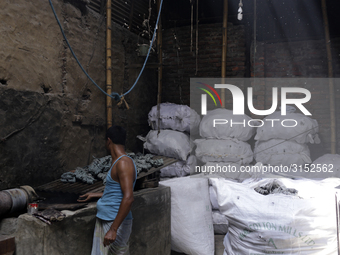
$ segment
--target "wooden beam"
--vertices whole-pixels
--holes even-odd
[[[226,71],[227,51],[227,29],[228,9],[228,0],[224,0],[223,13],[223,21],[222,40],[222,57],[221,70],[222,84],[224,83],[224,79],[226,76]],[[221,90],[221,94],[222,108],[225,108],[225,90],[223,87]]]
[[[158,115],[160,114],[161,95],[162,91],[162,78],[163,68],[162,63],[163,65],[162,56],[162,27],[161,16],[159,19],[157,31],[157,43],[158,61],[160,66],[158,68],[158,88],[157,103],[157,107]],[[157,8],[158,14],[161,10],[160,9],[161,0],[158,0],[157,3]],[[158,116],[158,121],[159,122],[160,118],[160,116]],[[160,123],[159,123],[158,124],[158,127],[160,127]]]
[[[111,32],[112,28],[111,15],[111,0],[107,0],[106,21],[107,21],[106,28],[106,90],[107,94],[111,95],[112,91],[112,61],[111,56],[112,58],[111,45]],[[107,120],[107,128],[111,127],[112,125],[112,98],[108,96],[106,96],[106,100]]]
[[[326,48],[327,52],[328,68],[329,86],[330,108],[330,114],[331,136],[331,152],[332,154],[336,154],[336,123],[335,102],[335,92],[333,78],[333,66],[332,62],[331,43],[330,35],[329,30],[329,25],[327,11],[326,0],[321,0],[323,16],[325,34]]]

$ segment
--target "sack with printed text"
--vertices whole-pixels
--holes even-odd
[[[321,196],[303,199],[298,196],[294,196],[282,194],[272,194],[266,196],[258,193],[252,188],[241,183],[237,183],[222,179],[213,178],[211,181],[212,185],[216,191],[219,208],[219,211],[227,217],[229,224],[229,230],[224,241],[226,255],[253,254],[261,254],[314,255],[334,255],[337,251],[337,242],[336,215],[334,203],[334,199],[335,191],[331,192],[327,191]],[[323,191],[320,186],[319,192]]]

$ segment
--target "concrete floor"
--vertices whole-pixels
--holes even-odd
[[[215,255],[223,255],[224,249],[223,241],[225,236],[226,235],[215,235]],[[171,255],[184,255],[184,253],[180,253],[173,251],[171,251]]]

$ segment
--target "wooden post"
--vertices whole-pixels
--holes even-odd
[[[158,134],[160,131],[160,105],[161,101],[162,85],[162,74],[163,68],[162,63],[163,65],[162,56],[162,29],[161,16],[159,19],[157,31],[157,47],[159,63],[158,72],[158,90],[157,101],[158,121]],[[157,2],[157,11],[160,12],[160,7],[161,1],[159,0]]]
[[[226,70],[227,50],[227,29],[228,9],[228,0],[224,0],[224,5],[223,22],[222,41],[222,56],[221,71],[222,83],[224,83],[224,79],[226,76]],[[222,108],[225,108],[225,90],[223,87],[221,90],[221,94]]]
[[[107,0],[107,13],[106,36],[106,90],[107,94],[111,95],[112,91],[112,74],[111,45],[111,29],[112,31],[111,22],[111,0]],[[107,119],[107,128],[111,127],[112,125],[112,98],[108,96],[106,98]]]
[[[328,17],[327,13],[326,0],[321,0],[323,16],[325,35],[326,47],[327,51],[328,69],[329,84],[330,110],[330,114],[331,136],[331,152],[332,154],[336,154],[336,124],[335,103],[335,93],[333,79],[333,67],[332,62],[331,43],[329,29]]]

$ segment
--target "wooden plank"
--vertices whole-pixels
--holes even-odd
[[[55,209],[60,211],[63,210],[75,210],[83,208],[89,204],[87,203],[82,203],[58,204],[50,204],[42,202],[40,203],[39,204],[39,210],[51,209]]]
[[[35,188],[38,190],[39,189],[45,189],[45,188],[50,186],[55,183],[59,183],[57,182],[61,180],[59,179],[54,181],[53,181],[42,185]]]
[[[159,186],[159,181],[157,180],[150,180],[152,181],[146,180],[148,181],[144,181],[140,186],[140,188],[154,188]]]
[[[10,255],[14,254],[15,250],[15,237],[11,236],[4,235],[0,235],[0,255]]]

